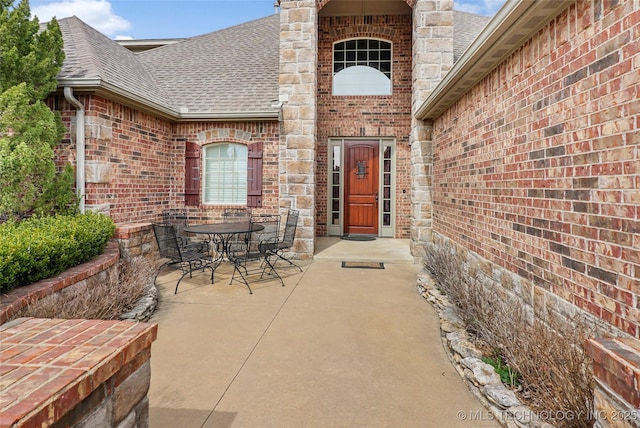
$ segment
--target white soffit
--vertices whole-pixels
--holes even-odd
[[[456,63],[416,112],[416,117],[421,120],[434,119],[438,117],[475,85],[554,18],[572,4],[576,0],[508,0],[467,49]]]

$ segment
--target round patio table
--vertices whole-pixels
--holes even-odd
[[[219,254],[217,259],[221,260],[225,258],[230,261],[229,252],[229,245],[234,235],[239,234],[260,231],[264,229],[263,225],[246,222],[221,222],[223,223],[200,224],[194,224],[184,227],[185,232],[197,234],[205,234],[209,236],[210,241],[219,244],[218,249]]]

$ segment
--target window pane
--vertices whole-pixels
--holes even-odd
[[[391,79],[392,62],[391,57],[391,43],[377,40],[363,38],[334,44],[333,95],[391,95],[392,90]],[[364,70],[368,68],[379,73],[374,73]]]
[[[205,181],[204,186],[204,203],[209,204],[246,204],[247,198],[247,146],[239,144],[225,143],[213,144],[205,147],[204,176]]]

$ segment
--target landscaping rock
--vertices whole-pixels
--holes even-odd
[[[495,372],[494,367],[476,358],[465,358],[460,362],[464,365],[469,368],[472,375],[471,381],[477,385],[485,385],[499,383],[501,382],[500,376]]]
[[[486,395],[489,400],[503,409],[515,406],[520,406],[521,403],[512,391],[508,389],[501,383],[494,384],[488,384],[483,388]]]

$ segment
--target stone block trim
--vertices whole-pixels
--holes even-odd
[[[27,306],[30,302],[41,299],[72,285],[85,281],[89,281],[99,273],[108,270],[114,270],[116,275],[107,275],[110,277],[115,276],[117,279],[117,264],[120,256],[118,245],[115,241],[108,243],[104,253],[96,257],[92,260],[81,265],[68,269],[55,278],[51,278],[39,281],[33,284],[16,288],[6,295],[3,294],[0,300],[0,324],[1,324],[12,318],[19,310]]]
[[[66,420],[64,425],[73,426],[80,424],[82,420],[89,417],[96,421],[96,407],[99,411],[100,426],[115,426],[133,412],[140,412],[139,403],[144,401],[150,380],[149,362],[151,345],[157,336],[157,325],[119,321],[43,319],[29,318],[20,318],[0,326],[1,360],[0,383],[4,386],[0,392],[0,427],[19,426],[49,426],[59,421],[69,414],[74,415],[74,420]]]
[[[300,216],[298,227],[300,237],[296,239],[296,250],[302,259],[313,258],[315,243],[314,237],[316,180],[315,181],[316,161],[315,147],[317,126],[316,118],[317,44],[317,35],[316,20],[317,13],[315,0],[283,0],[281,4],[280,19],[280,41],[279,98],[282,103],[282,133],[280,137],[279,164],[279,202],[281,211],[289,208],[299,210]]]

